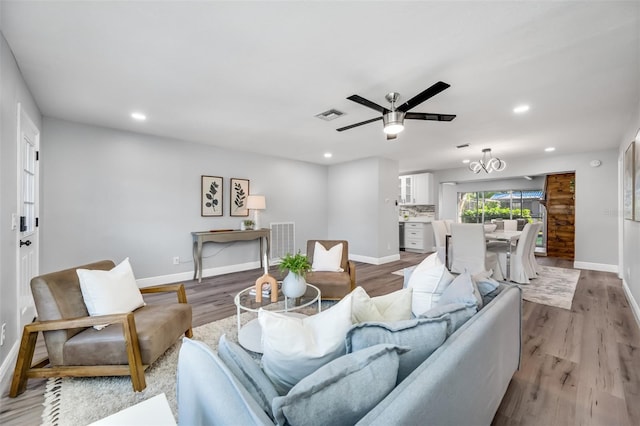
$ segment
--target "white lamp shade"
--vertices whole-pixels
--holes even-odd
[[[261,210],[266,209],[266,203],[265,196],[261,195],[249,195],[247,201],[247,209],[256,210]]]

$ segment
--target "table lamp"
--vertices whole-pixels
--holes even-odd
[[[259,221],[259,210],[263,210],[266,209],[266,203],[265,196],[261,195],[249,195],[247,201],[247,210],[253,210],[254,214],[254,229],[261,229]]]

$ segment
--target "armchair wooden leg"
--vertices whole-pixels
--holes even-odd
[[[193,333],[192,328],[190,328],[185,332],[185,336],[189,338],[192,338],[193,337]]]
[[[127,353],[132,384],[135,391],[143,391],[146,387],[146,382],[144,374],[144,368],[142,364],[138,338],[133,314],[131,313],[127,315],[127,319],[123,324],[123,328],[126,345]]]
[[[38,333],[37,331],[31,331],[28,325],[24,327],[17,359],[9,394],[10,397],[14,398],[25,391],[28,378],[27,375],[28,371],[31,367],[37,339]]]

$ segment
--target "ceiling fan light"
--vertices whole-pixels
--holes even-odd
[[[384,133],[394,135],[399,133],[404,130],[403,120],[404,120],[405,113],[400,111],[392,111],[383,115]]]

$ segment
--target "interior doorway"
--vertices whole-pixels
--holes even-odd
[[[30,280],[39,273],[39,226],[38,220],[39,210],[39,153],[40,131],[18,103],[18,130],[17,163],[18,177],[17,182],[18,214],[14,221],[17,228],[17,239],[16,243],[17,257],[17,263],[16,268],[19,324],[19,331],[26,324],[31,323],[36,315],[35,307],[30,287]]]

